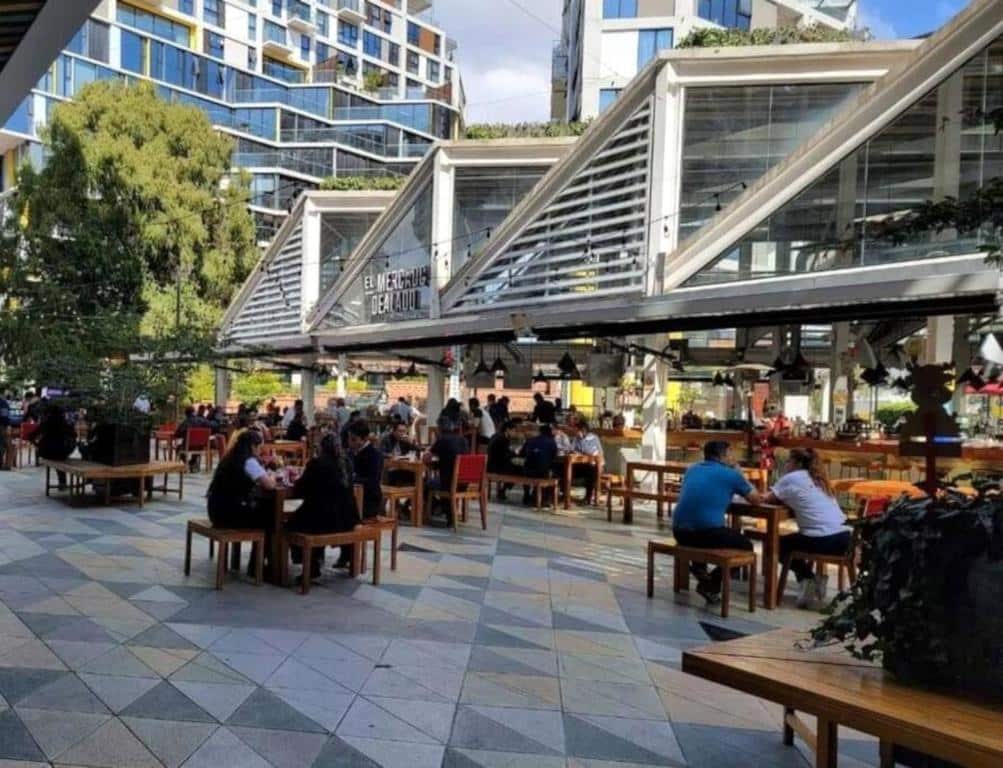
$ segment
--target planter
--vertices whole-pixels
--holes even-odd
[[[122,466],[146,463],[150,461],[150,432],[148,428],[122,424],[104,423],[95,427],[92,439],[89,444],[88,459],[95,462],[112,466]]]

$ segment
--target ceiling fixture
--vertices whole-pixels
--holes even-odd
[[[415,363],[412,361],[406,373],[407,376],[412,378],[417,377],[419,373]]]
[[[541,367],[533,378],[533,383],[546,383],[548,380],[544,373]]]
[[[507,368],[499,353],[491,366],[491,371],[495,373],[499,373],[503,374],[507,373]]]
[[[730,373],[726,374],[723,380],[723,384],[728,387],[734,389],[736,388],[736,383],[734,379]]]
[[[977,391],[982,389],[987,385],[984,378],[970,367],[957,378],[957,384],[962,385],[967,384]]]
[[[487,366],[483,356],[483,345],[480,350],[480,358],[478,364],[473,372],[473,375],[488,374],[493,372]]]
[[[564,374],[569,374],[577,371],[577,367],[573,359],[567,351],[566,351],[558,363],[558,369]]]

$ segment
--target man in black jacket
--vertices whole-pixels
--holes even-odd
[[[532,420],[540,424],[552,424],[556,422],[556,408],[555,404],[545,399],[541,393],[537,392],[533,396],[535,403]]]
[[[553,430],[549,424],[541,424],[538,434],[525,442],[521,452],[525,459],[524,474],[529,477],[538,478],[549,478],[551,474],[551,468],[558,455],[557,444],[553,436]],[[530,486],[524,486],[524,492],[523,503],[529,506],[531,502]]]
[[[378,516],[383,510],[382,490],[383,454],[371,443],[369,425],[364,420],[357,420],[348,426],[348,440],[353,462],[354,483],[363,485],[363,504],[362,515],[364,519]]]
[[[521,474],[521,469],[515,466],[512,461],[515,454],[512,449],[510,436],[512,426],[511,422],[505,422],[500,426],[498,431],[490,440],[487,450],[487,471],[492,473],[512,475]],[[499,482],[497,492],[498,501],[505,501],[507,490],[512,485]]]

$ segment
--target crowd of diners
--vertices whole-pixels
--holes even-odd
[[[287,497],[303,501],[288,525],[290,531],[325,533],[349,531],[361,520],[383,513],[382,484],[410,485],[416,481],[413,469],[395,468],[384,474],[384,462],[389,458],[404,458],[427,466],[425,492],[450,488],[459,456],[472,452],[475,443],[486,444],[489,472],[541,478],[557,472],[561,454],[578,452],[595,457],[594,461],[574,466],[585,487],[585,502],[595,504],[597,479],[602,469],[602,444],[587,423],[574,417],[557,426],[557,405],[538,394],[532,419],[534,434],[516,448],[507,398],[490,396],[484,406],[474,397],[464,405],[450,398],[435,421],[434,439],[423,448],[414,429],[421,413],[404,397],[388,407],[386,429],[378,434],[359,410],[350,410],[343,399],[333,399],[316,429],[317,449],[298,476],[270,464],[266,454],[273,431],[281,430],[285,440],[302,438],[310,428],[300,400],[282,415],[270,402],[263,412],[240,408],[225,452],[211,479],[207,502],[209,519],[219,527],[263,530],[268,537],[273,523],[274,508],[269,497],[280,484],[289,483]],[[180,441],[190,427],[224,428],[206,412],[191,406],[174,434]],[[450,505],[436,504],[431,507],[429,524],[445,527],[452,525]],[[350,568],[354,552],[342,547],[334,568]],[[318,577],[325,553],[317,551],[313,557],[311,578]],[[362,487],[362,507],[357,509],[353,489],[357,485]],[[497,493],[504,500],[509,489],[502,485]],[[293,429],[302,424],[302,435]],[[529,503],[528,487],[523,499]],[[292,552],[295,561],[302,553]]]

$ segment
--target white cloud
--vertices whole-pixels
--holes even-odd
[[[551,51],[561,25],[561,0],[517,0],[540,19],[531,17],[510,0],[435,0],[435,17],[448,36],[458,42],[457,56],[468,103],[467,122],[500,122],[545,121],[549,118]]]

